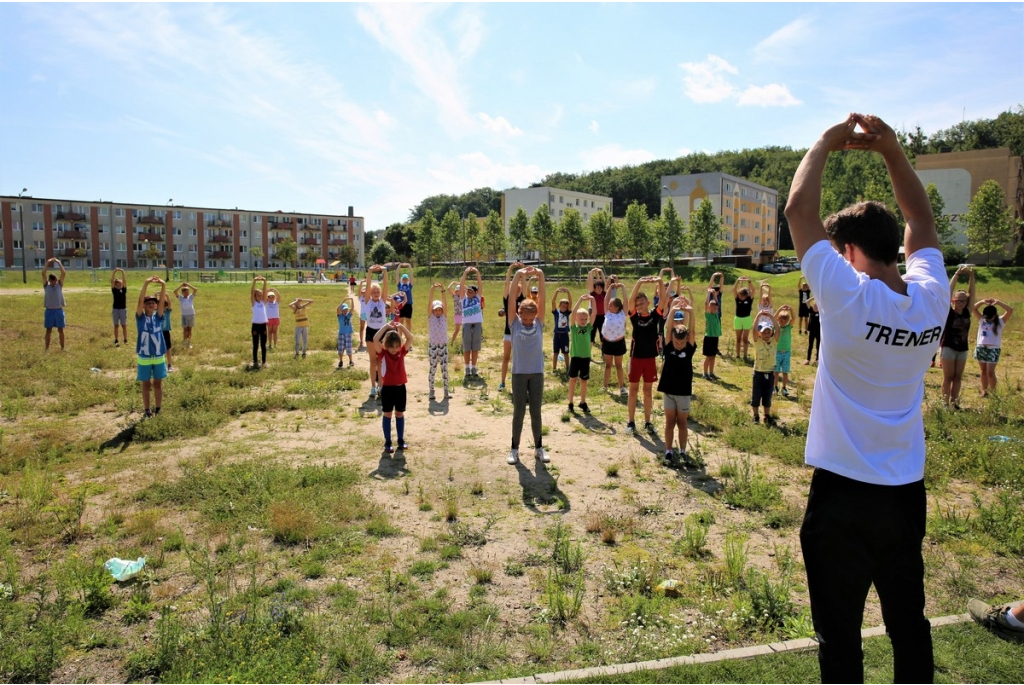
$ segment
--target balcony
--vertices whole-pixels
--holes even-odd
[[[83,257],[87,255],[88,251],[84,248],[76,248],[73,247],[69,248],[65,248],[59,251],[59,254],[64,257]]]
[[[164,242],[164,235],[157,233],[139,233],[136,237],[136,242]]]
[[[209,238],[207,242],[214,244],[227,244],[232,242],[232,238],[226,235],[220,234],[213,236]]]
[[[279,244],[291,239],[290,236],[285,236],[283,237],[276,237],[269,240],[270,244]]]
[[[347,244],[347,239],[333,238],[328,241],[328,245],[335,246],[342,246]]]
[[[208,254],[209,257],[215,259],[228,259],[232,257],[232,252],[225,250],[216,250],[209,253]]]
[[[319,239],[311,237],[307,237],[302,239],[302,245],[306,245],[317,246],[320,244]]]
[[[58,232],[58,239],[84,240],[89,238],[87,233],[83,231],[71,230],[67,231]]]
[[[151,215],[149,216],[144,216],[136,218],[136,225],[158,225],[162,226],[166,224],[164,218],[159,217]]]
[[[58,212],[56,215],[56,220],[81,221],[85,221],[86,217],[84,213],[66,212]]]
[[[233,227],[233,223],[228,220],[224,220],[219,219],[208,221],[206,225],[209,227],[214,227],[229,228]]]

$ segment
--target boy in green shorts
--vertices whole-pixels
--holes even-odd
[[[164,281],[155,276],[145,281],[140,292],[136,310],[137,338],[136,350],[137,358],[137,380],[142,383],[142,392],[144,415],[147,418],[159,413],[162,401],[162,380],[167,377],[166,346],[162,323],[165,315],[166,285]],[[160,283],[161,289],[158,296],[147,295],[148,286],[152,283]],[[150,396],[152,388],[156,407],[151,411]]]

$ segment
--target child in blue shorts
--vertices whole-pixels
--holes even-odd
[[[145,417],[151,417],[160,412],[162,400],[162,380],[167,377],[166,346],[163,330],[163,325],[165,314],[166,282],[155,276],[145,281],[140,292],[136,312],[137,336],[136,352],[137,356],[137,380],[142,383],[142,397]],[[161,288],[158,296],[147,296],[148,286],[152,283],[159,283]],[[155,406],[151,411],[150,390],[154,393]]]
[[[775,377],[776,384],[775,389],[777,395],[780,391],[779,384],[781,380],[781,395],[789,397],[788,384],[791,360],[792,338],[792,322],[794,317],[792,308],[788,305],[781,305],[774,315],[781,329],[778,339],[776,354]]]

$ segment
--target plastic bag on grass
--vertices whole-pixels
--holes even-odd
[[[117,558],[112,558],[104,563],[104,568],[110,572],[116,581],[122,581],[128,580],[140,572],[145,567],[146,557],[140,557],[134,561],[124,560]]]

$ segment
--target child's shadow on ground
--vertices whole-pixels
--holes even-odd
[[[685,466],[681,465],[672,467],[676,474],[677,478],[684,481],[692,487],[713,496],[722,490],[724,486],[717,479],[707,474],[706,465],[702,464],[696,464],[691,466]]]
[[[403,450],[399,450],[393,455],[389,454],[385,451],[382,451],[377,468],[368,474],[371,478],[379,480],[389,480],[403,477],[409,475]]]
[[[615,428],[610,425],[603,422],[592,414],[586,413],[573,413],[572,417],[576,419],[583,427],[592,432],[609,435],[615,435],[617,432]]]
[[[366,399],[358,408],[359,413],[362,418],[378,417],[382,416],[382,411],[381,406],[377,403],[376,399]]]
[[[525,465],[519,462],[515,465],[518,472],[519,482],[522,489],[522,500],[525,507],[538,514],[565,514],[569,512],[571,507],[568,497],[559,489],[557,481],[547,469],[545,463],[537,461],[536,466],[536,474],[532,473]]]
[[[428,400],[428,413],[433,416],[440,416],[447,415],[449,411],[449,398],[445,398],[440,400],[434,399],[432,400]]]

